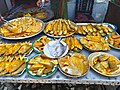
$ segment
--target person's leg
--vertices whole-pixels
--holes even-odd
[[[51,2],[51,8],[54,13],[55,20],[57,17],[58,19],[58,1],[60,0],[51,0],[50,4]]]
[[[62,1],[62,9],[61,18],[69,19],[68,18],[68,9],[67,4],[67,0],[59,0]]]
[[[51,8],[53,11],[55,15],[55,18],[63,18],[68,19],[68,11],[67,4],[67,0],[51,0]]]

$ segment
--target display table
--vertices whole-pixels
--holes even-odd
[[[2,77],[1,75],[0,80],[0,82],[19,83],[67,83],[82,84],[96,84],[111,85],[120,85],[120,76],[114,77],[107,77],[99,74],[90,68],[89,73],[88,71],[87,75],[84,76],[79,78],[70,78],[64,75],[58,70],[57,71],[54,75],[46,79],[35,78],[31,78],[27,73],[26,70],[21,76],[11,77]],[[19,42],[26,41],[30,41],[32,42],[37,39],[41,36],[45,34],[42,33],[38,35],[28,39],[22,40],[9,40],[1,39],[1,42],[10,43]],[[106,52],[109,53],[119,58],[120,58],[120,51],[118,50],[116,50],[112,48],[110,49],[112,50]],[[88,56],[91,52],[86,50],[87,49],[84,49],[80,52],[86,55],[87,58]],[[28,59],[34,56],[34,55],[38,53],[36,53],[33,51],[29,57],[28,55]],[[79,40],[80,36],[81,35],[75,35]]]

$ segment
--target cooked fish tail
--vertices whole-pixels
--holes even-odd
[[[22,72],[26,65],[25,62],[22,66],[15,71],[11,73],[9,73],[13,76],[21,72]]]

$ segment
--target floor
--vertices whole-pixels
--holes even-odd
[[[19,84],[5,83],[1,83],[0,86],[0,90],[120,90],[120,87],[118,86],[111,86],[97,85],[88,85],[74,84]]]

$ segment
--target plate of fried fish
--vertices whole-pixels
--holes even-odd
[[[78,24],[77,33],[79,34],[93,36],[104,36],[115,33],[117,29],[117,27],[116,26],[109,23],[98,23],[100,24],[94,23],[78,23],[77,26]]]
[[[25,70],[27,58],[23,56],[19,55],[17,56],[0,56],[0,76],[18,76],[22,75]]]
[[[36,78],[46,78],[51,76],[57,71],[58,65],[58,61],[54,59],[48,57],[43,54],[39,54],[35,56],[28,61],[26,66],[27,72],[31,77]]]
[[[32,43],[28,42],[18,42],[16,43],[1,43],[0,45],[0,49],[1,53],[0,51],[0,56],[12,56],[21,55],[26,56],[30,55],[33,50],[32,47]]]
[[[97,72],[102,75],[111,77],[120,75],[120,62],[118,58],[108,53],[102,52],[97,52],[90,54],[88,57],[88,58],[91,68]]]
[[[74,22],[73,22],[69,20],[61,19],[58,19],[51,21],[47,23],[46,22],[44,33],[49,36],[54,37],[65,37],[70,36],[74,34],[77,28],[77,27]]]
[[[39,39],[35,40],[33,44],[32,45],[35,52],[39,53],[43,52],[44,47],[47,43],[51,41],[52,38],[50,38],[46,36],[41,36]]]
[[[9,21],[2,25],[0,29],[0,37],[7,39],[9,39],[16,40],[29,38],[34,36],[37,35],[43,31],[45,24],[41,20],[30,17],[20,17],[22,18],[17,18]]]
[[[86,75],[89,70],[89,63],[85,55],[83,54],[81,54],[76,52],[74,53],[70,53],[67,55],[63,57],[58,59],[59,66],[59,70],[65,75],[69,77],[71,77],[75,78],[80,77]]]
[[[110,50],[110,48],[108,44],[105,39],[101,36],[88,36],[88,35],[85,37],[81,37],[80,40],[81,43],[85,48],[86,49],[93,52],[94,51],[106,51]]]
[[[120,35],[109,35],[105,37],[106,40],[111,47],[115,49],[120,50]]]
[[[73,51],[80,52],[83,48],[79,40],[74,36],[68,36],[70,37],[63,38],[62,41],[66,43],[68,45],[68,49],[69,51]]]

